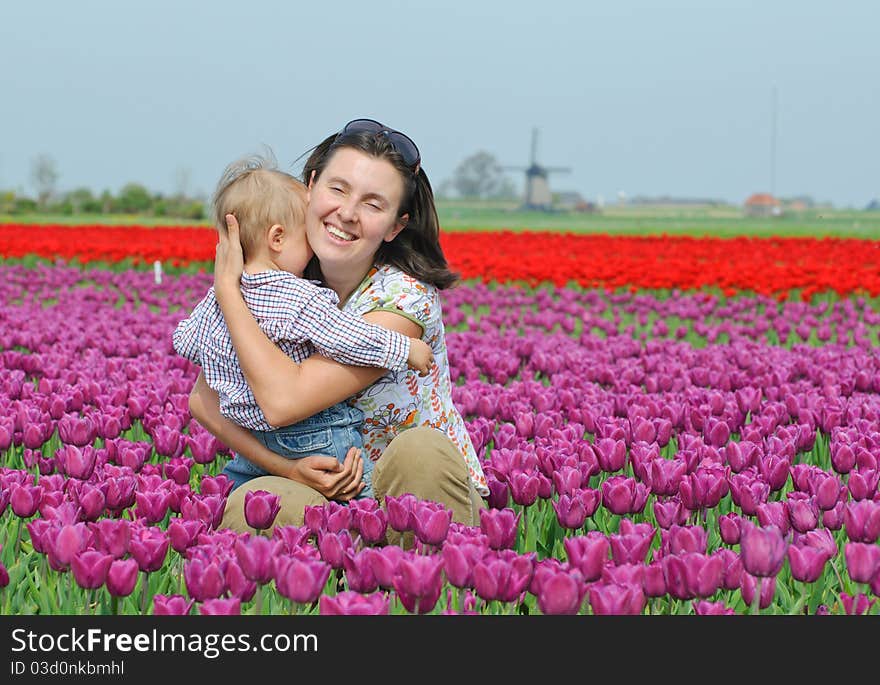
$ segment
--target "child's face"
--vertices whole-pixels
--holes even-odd
[[[305,268],[314,254],[308,243],[304,224],[299,223],[292,226],[284,226],[280,236],[269,238],[274,241],[275,264],[281,269],[302,277]]]

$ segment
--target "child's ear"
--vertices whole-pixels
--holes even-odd
[[[270,246],[274,248],[279,248],[285,237],[285,230],[282,224],[274,224],[269,228],[268,235],[268,241]]]

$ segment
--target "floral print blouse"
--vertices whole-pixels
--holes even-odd
[[[431,372],[422,378],[414,370],[391,371],[355,396],[351,402],[365,413],[363,430],[364,454],[374,461],[378,460],[385,448],[399,432],[415,426],[429,426],[445,433],[460,451],[466,463],[471,481],[479,494],[486,498],[489,493],[486,479],[462,417],[452,403],[450,378],[444,327],[439,292],[436,288],[406,274],[394,266],[385,265],[372,268],[360,285],[342,307],[350,313],[361,315],[374,311],[388,311],[407,317],[423,329],[422,339],[432,347],[435,360]]]

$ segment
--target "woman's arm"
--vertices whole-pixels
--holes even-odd
[[[270,425],[281,426],[296,423],[355,394],[373,383],[388,371],[381,368],[346,366],[316,354],[300,364],[295,363],[263,333],[244,301],[239,287],[243,264],[237,222],[231,220],[227,232],[220,231],[215,262],[215,294],[224,316],[242,370],[259,406]],[[414,338],[421,338],[422,328],[404,316],[384,311],[375,311],[364,316],[365,320]]]
[[[358,494],[362,487],[354,488],[350,494],[343,496],[342,491],[361,481],[363,470],[362,460],[357,450],[351,450],[344,463],[340,464],[334,457],[317,455],[294,460],[285,458],[269,450],[246,430],[220,415],[218,394],[206,384],[204,375],[201,371],[189,397],[190,413],[210,432],[225,444],[271,474],[291,479],[307,485],[329,499],[346,500]]]

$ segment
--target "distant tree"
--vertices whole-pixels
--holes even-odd
[[[479,151],[464,159],[454,170],[452,178],[452,185],[458,194],[463,197],[484,199],[494,197],[504,185],[505,178],[500,164],[493,155],[485,151]]]
[[[101,204],[94,196],[91,190],[85,187],[81,187],[67,193],[64,198],[65,202],[69,203],[74,214],[85,213],[101,213]]]
[[[153,199],[148,189],[142,185],[135,183],[128,183],[120,191],[114,204],[116,211],[124,213],[137,214],[145,213],[152,207]]]
[[[43,154],[35,158],[32,164],[32,180],[37,191],[37,200],[39,208],[44,208],[55,192],[57,182],[59,175],[54,159],[47,155]]]

